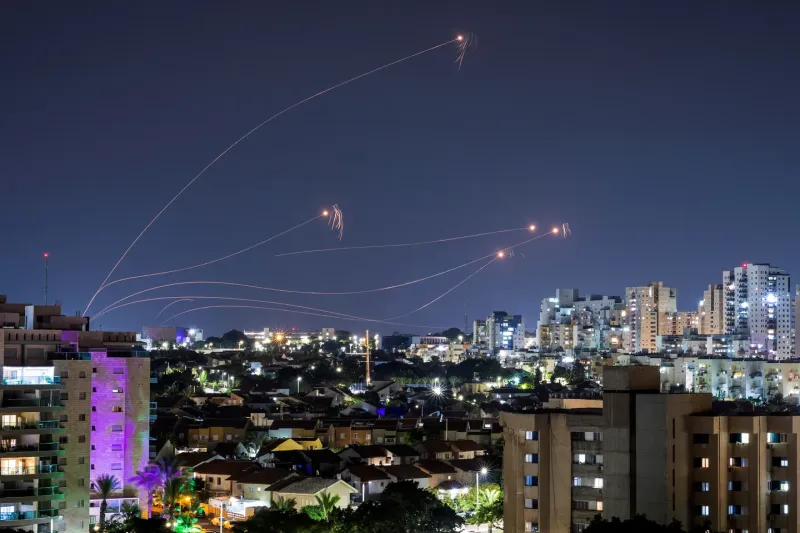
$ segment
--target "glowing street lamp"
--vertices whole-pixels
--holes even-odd
[[[298,376],[297,379],[297,392],[299,396],[300,390],[300,382],[302,381],[302,377],[300,376]]]
[[[481,471],[476,472],[476,510],[479,506],[479,479],[481,475],[485,476],[488,472],[487,468],[485,467],[484,467],[479,470]]]

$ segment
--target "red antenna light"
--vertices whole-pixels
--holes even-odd
[[[45,258],[49,257],[49,253],[45,252],[44,255]]]

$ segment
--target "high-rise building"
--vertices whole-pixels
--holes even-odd
[[[538,345],[541,350],[549,350],[560,348],[568,352],[576,348],[590,350],[601,350],[616,347],[612,339],[619,338],[620,322],[624,308],[620,297],[614,296],[591,295],[580,297],[577,289],[557,289],[555,297],[546,298],[542,300],[537,328],[537,337]]]
[[[486,326],[487,326],[486,320],[477,319],[473,323],[473,344],[478,345],[488,345],[488,334]]]
[[[133,333],[88,332],[88,320],[63,317],[59,320],[40,320],[41,316],[30,312],[41,329],[0,328],[1,409],[0,442],[3,452],[0,462],[0,485],[1,527],[40,532],[48,531],[89,532],[98,515],[100,502],[91,492],[92,482],[103,474],[116,476],[121,488],[108,500],[110,513],[123,502],[140,503],[145,496],[130,480],[136,470],[143,468],[149,457],[149,360]],[[74,324],[73,330],[49,329],[53,324]],[[2,297],[5,313],[12,313]]]
[[[722,284],[711,284],[705,292],[704,290],[703,298],[700,302],[698,307],[699,323],[699,333],[707,335],[726,334],[725,317],[725,307],[724,290]]]
[[[667,313],[665,323],[666,333],[661,333],[661,335],[682,335],[686,329],[690,329],[698,331],[700,327],[700,315],[694,311],[680,311],[675,313]]]
[[[794,350],[792,339],[794,327],[792,314],[792,295],[790,291],[790,276],[786,271],[768,264],[744,263],[742,266],[723,272],[723,283],[726,311],[726,334],[749,335],[752,352],[771,358],[782,359],[792,357]]]
[[[671,325],[669,316],[677,312],[676,297],[676,289],[664,287],[662,281],[654,282],[642,287],[626,287],[626,298],[627,316],[623,331],[623,346],[626,350],[636,353],[643,352],[654,353],[656,349],[656,336],[670,334]]]
[[[555,406],[530,413],[501,413],[505,444],[503,462],[505,497],[504,530],[508,532],[582,532],[595,515],[627,519],[639,514],[664,525],[678,519],[687,531],[700,526],[709,531],[792,533],[800,532],[800,500],[796,488],[800,482],[797,447],[800,442],[800,427],[788,413],[772,413],[767,409],[734,409],[713,405],[711,393],[666,394],[658,392],[659,367],[605,367],[602,409],[587,400],[575,400],[574,405]]]
[[[520,350],[525,348],[525,337],[524,318],[520,315],[510,315],[503,311],[495,311],[492,315],[488,316],[486,320],[487,343],[490,349],[497,350]]]

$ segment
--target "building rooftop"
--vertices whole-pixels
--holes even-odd
[[[346,449],[354,452],[362,458],[371,458],[386,457],[388,456],[385,447],[377,445],[367,445],[363,446],[351,446]]]
[[[303,494],[314,495],[341,481],[337,479],[330,479],[315,477],[308,477],[302,478],[298,477],[296,478],[289,478],[288,480],[280,481],[274,485],[268,488],[269,491],[296,494]]]
[[[383,448],[387,450],[393,455],[401,457],[416,457],[420,455],[418,451],[407,445],[382,445]]]
[[[277,468],[266,468],[251,470],[246,470],[233,474],[230,479],[238,483],[258,484],[271,485],[294,474],[287,469],[275,467]]]
[[[401,481],[404,480],[423,479],[432,477],[431,475],[412,465],[393,465],[389,466],[383,466],[382,469],[391,476]]]
[[[388,474],[374,466],[366,465],[352,465],[346,469],[354,476],[363,482],[383,480],[389,480],[390,478]]]
[[[258,468],[258,464],[251,461],[231,460],[216,460],[198,465],[194,470],[195,474],[214,475],[225,475],[230,476],[252,468]]]
[[[431,459],[426,460],[421,460],[414,465],[432,474],[452,474],[456,473],[456,469],[449,464],[439,460]]]

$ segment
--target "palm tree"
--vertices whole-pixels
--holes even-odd
[[[280,511],[285,512],[294,511],[296,507],[296,499],[292,498],[287,499],[279,496],[278,498],[273,498],[272,503],[271,509],[275,511]]]
[[[151,464],[146,466],[143,470],[137,471],[130,481],[146,491],[147,495],[147,519],[151,518],[154,494],[159,484],[159,473],[157,469],[154,465]]]
[[[170,519],[174,519],[174,512],[177,505],[180,501],[180,498],[184,491],[184,479],[181,477],[177,477],[169,480],[162,488],[162,494],[163,506],[167,511]]]
[[[329,521],[330,514],[337,505],[341,498],[339,495],[331,495],[324,491],[320,496],[315,496],[320,513],[324,521]]]
[[[92,485],[93,491],[97,493],[101,499],[99,522],[98,526],[100,533],[103,533],[105,529],[105,518],[107,507],[107,498],[114,492],[121,488],[119,481],[116,477],[112,475],[104,474],[95,479]]]

